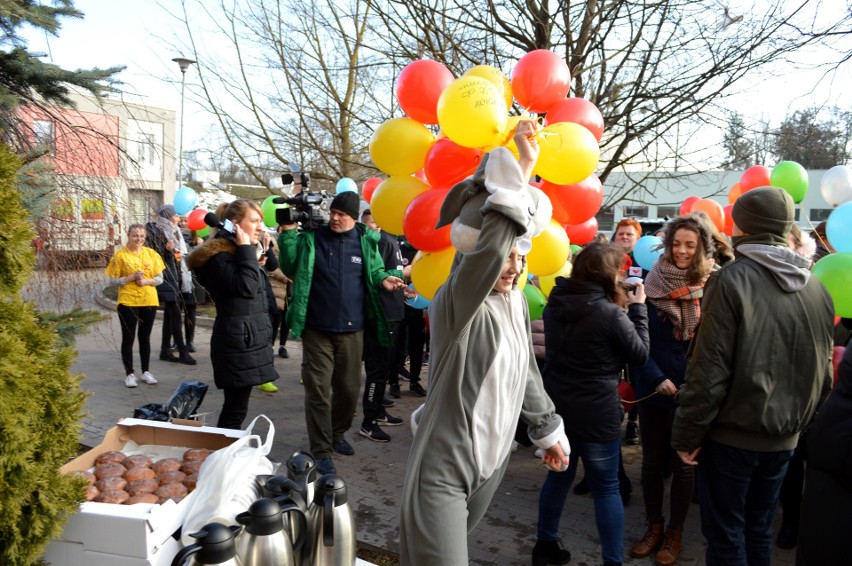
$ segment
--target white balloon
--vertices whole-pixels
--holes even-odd
[[[821,180],[820,186],[820,190],[823,197],[828,203],[835,207],[848,201],[852,200],[852,167],[842,165],[838,165],[826,171]]]

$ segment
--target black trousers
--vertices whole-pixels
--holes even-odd
[[[384,414],[384,408],[382,404],[387,383],[391,375],[396,376],[398,368],[394,354],[400,327],[402,321],[388,321],[391,344],[388,348],[380,345],[375,329],[369,329],[365,332],[364,345],[364,360],[366,377],[363,398],[364,422],[372,422]]]
[[[280,321],[279,325],[273,324],[272,345],[274,346],[275,341],[279,334],[279,328],[280,330],[280,338],[279,345],[284,347],[289,337],[290,329],[286,319],[287,309],[278,310],[279,319]]]
[[[156,315],[156,307],[152,306],[140,307],[132,307],[119,304],[117,310],[122,332],[121,355],[126,374],[133,374],[133,354],[132,350],[135,338],[138,329],[139,348],[141,361],[141,368],[143,372],[148,371],[150,356],[150,336]]]
[[[424,348],[427,339],[426,324],[422,310],[406,308],[405,315],[400,328],[395,348],[395,368],[403,367],[406,355],[409,357],[409,363],[410,385],[420,382],[420,374],[422,369]],[[399,379],[398,373],[395,371],[389,379],[389,383],[398,385]]]
[[[223,388],[224,402],[218,420],[217,427],[229,429],[241,429],[247,414],[248,410],[249,401],[252,390],[251,386],[246,387],[232,388]]]
[[[196,325],[196,302],[193,293],[182,293],[183,300],[181,304],[181,308],[183,315],[183,325],[185,341],[188,344],[194,342],[194,337]]]
[[[186,345],[183,338],[181,308],[180,302],[164,302],[163,307],[164,314],[163,321],[162,332],[161,351],[166,352],[170,351],[172,339],[173,339],[181,353],[186,351]]]

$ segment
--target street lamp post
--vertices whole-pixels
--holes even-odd
[[[171,59],[179,65],[182,76],[181,101],[180,133],[179,152],[179,183],[183,183],[182,170],[183,148],[184,115],[185,85],[185,78],[186,72],[190,65],[194,64],[197,62],[188,58],[179,57]]]

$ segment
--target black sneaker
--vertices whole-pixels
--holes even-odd
[[[408,370],[404,367],[400,366],[398,373],[401,379],[405,381],[409,381],[410,379],[410,374]]]
[[[170,351],[166,350],[161,350],[159,357],[159,359],[163,361],[174,362],[178,362],[179,358],[171,353]]]
[[[183,351],[180,355],[177,361],[182,364],[191,365],[196,365],[198,362],[187,353]]]
[[[386,397],[383,397],[382,402],[383,407],[387,408],[395,406],[396,403],[393,400]]]
[[[286,359],[289,358],[289,355],[286,348],[282,346],[280,347],[279,348],[278,353],[279,357]]]
[[[391,437],[379,427],[376,421],[373,422],[362,424],[359,431],[359,434],[373,441],[378,442],[386,443],[390,441]]]
[[[315,468],[320,475],[331,474],[336,474],[336,468],[331,457],[317,459],[316,468]]]
[[[197,352],[197,350],[193,342],[188,342],[187,345],[187,351],[191,353],[193,353]]]
[[[422,397],[428,396],[426,391],[419,382],[414,382],[416,383],[411,383],[409,388],[411,392],[417,396]]]
[[[389,388],[389,393],[390,397],[397,399],[401,397],[399,384],[391,384]]]
[[[625,437],[625,443],[628,445],[637,445],[640,443],[639,436],[639,428],[637,423],[633,422],[628,422],[626,426]]]
[[[382,425],[387,426],[398,426],[403,424],[403,419],[396,417],[391,416],[386,413],[378,418],[377,417],[377,422]]]

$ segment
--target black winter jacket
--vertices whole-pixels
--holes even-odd
[[[231,240],[223,238],[212,238],[197,248],[190,256],[188,266],[195,271],[199,283],[206,288],[215,304],[217,312],[211,340],[211,358],[216,386],[220,389],[253,386],[275,380],[279,377],[274,367],[271,340],[272,327],[268,312],[266,294],[267,279],[258,263],[255,247],[250,245],[238,246]]]
[[[547,363],[543,377],[545,388],[563,419],[569,439],[597,442],[607,442],[620,438],[620,428],[624,413],[617,390],[620,371],[627,364],[643,364],[649,356],[649,343],[647,310],[645,304],[631,304],[627,311],[609,301],[600,285],[572,279],[557,278],[543,314]]]
[[[145,245],[155,250],[162,257],[165,267],[163,274],[163,282],[156,287],[159,299],[161,303],[176,303],[181,296],[181,286],[180,267],[177,262],[174,250],[167,250],[168,238],[159,224],[154,221],[146,223],[146,241]]]
[[[797,566],[803,566],[852,564],[852,545],[848,544],[849,528],[852,523],[852,347],[847,347],[838,369],[839,380],[808,431],[808,459],[797,561]]]
[[[649,397],[641,402],[672,410],[675,406],[673,396],[659,394],[653,395],[658,385],[667,379],[671,380],[675,387],[679,388],[684,382],[689,347],[691,342],[676,339],[673,334],[673,326],[671,322],[660,315],[653,302],[649,300],[647,304],[648,312],[648,322],[650,342],[650,355],[646,363],[640,366],[631,366],[630,370],[636,397],[640,399]]]

